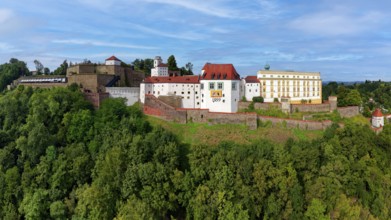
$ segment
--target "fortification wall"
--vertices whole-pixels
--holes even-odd
[[[254,130],[257,129],[257,117],[256,113],[220,113],[210,112],[207,116],[208,123],[213,124],[245,124],[250,130]]]
[[[146,95],[145,98],[144,108],[143,109],[145,114],[153,115],[158,117],[169,121],[173,121],[179,123],[186,123],[186,121],[187,115],[186,110],[178,110],[171,106],[170,106],[154,97],[153,95]]]
[[[278,125],[282,125],[287,127],[288,128],[299,128],[305,130],[323,130],[330,126],[331,126],[332,122],[327,120],[328,121],[317,122],[319,121],[308,121],[304,120],[286,119],[280,118],[265,116],[258,116],[258,118],[261,122],[265,122],[269,121],[271,122],[273,126]]]
[[[359,107],[357,106],[350,106],[348,107],[338,107],[337,110],[341,116],[342,117],[348,118],[353,117],[360,114],[359,109]]]
[[[105,99],[109,97],[109,94],[107,93],[85,93],[83,94],[86,100],[92,103],[95,108],[99,108],[101,104],[101,102]]]
[[[136,87],[106,87],[105,89],[106,91],[109,95],[109,97],[114,98],[125,98],[126,100],[126,104],[129,106],[133,105],[135,103],[139,100],[140,90],[140,88]]]
[[[292,104],[291,107],[291,112],[325,112],[329,112],[330,110],[330,105],[329,103],[325,103],[323,104]]]

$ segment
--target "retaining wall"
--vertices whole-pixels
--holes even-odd
[[[360,114],[359,109],[359,107],[357,106],[350,106],[348,107],[338,107],[337,110],[341,116],[342,117],[348,118],[353,117]]]

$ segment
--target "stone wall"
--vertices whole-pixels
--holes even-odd
[[[167,104],[151,95],[147,95],[145,100],[144,109],[145,114],[153,115],[169,121],[174,121],[180,123],[196,122],[197,123],[222,124],[245,124],[249,129],[253,130],[257,129],[257,120],[264,122],[270,121],[273,126],[281,125],[290,128],[298,128],[306,130],[323,130],[331,125],[332,121],[324,121],[320,122],[316,121],[288,119],[279,118],[264,116],[259,116],[255,113],[221,113],[211,112],[207,109],[185,109],[175,108]]]
[[[107,93],[85,93],[83,94],[86,100],[92,103],[95,108],[99,108],[103,100],[109,97],[109,94]]]
[[[171,106],[175,108],[181,108],[182,106],[182,97],[180,96],[171,96],[165,95],[167,96],[162,95],[158,97],[158,99]]]
[[[328,120],[320,122],[316,121],[299,120],[291,119],[286,119],[273,117],[265,116],[258,116],[258,118],[261,122],[265,122],[269,121],[271,122],[273,126],[278,125],[286,126],[288,128],[299,128],[305,130],[323,130],[332,125],[332,122]]]
[[[91,93],[101,92],[105,91],[105,88],[106,84],[110,82],[115,77],[112,75],[95,74],[91,73],[93,74],[80,74],[68,76],[68,84],[77,83],[75,84],[81,85],[82,89],[87,92],[93,92]]]
[[[143,109],[145,114],[152,115],[169,121],[173,121],[179,123],[185,123],[187,122],[186,117],[187,119],[186,110],[178,110],[171,106],[163,102],[152,95],[146,95],[145,98],[144,108]]]
[[[257,114],[255,113],[221,113],[209,112],[208,116],[207,114],[207,119],[209,124],[244,124],[251,130],[256,130],[257,128]]]
[[[351,106],[347,107],[338,107],[337,110],[339,113],[341,117],[349,118],[352,117],[356,116],[360,114],[359,109],[359,107],[357,106]]]
[[[329,112],[330,110],[330,104],[326,103],[322,104],[292,104],[291,107],[291,112],[325,112]]]
[[[106,91],[109,95],[109,97],[116,98],[120,98],[118,97],[125,98],[127,99],[126,104],[129,106],[133,105],[135,103],[139,100],[140,92],[140,88],[138,87],[106,87]]]

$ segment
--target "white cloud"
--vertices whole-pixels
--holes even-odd
[[[75,39],[72,39],[68,40],[55,40],[51,41],[54,43],[63,44],[85,45],[88,45],[106,47],[116,47],[121,48],[140,49],[158,49],[157,47],[153,47],[138,45],[124,44],[114,43],[99,41],[91,40]]]
[[[171,38],[186,40],[199,40],[203,39],[203,35],[202,35],[198,33],[188,32],[174,33],[170,33],[164,32],[154,28],[149,28],[141,25],[135,24],[129,24],[131,27],[144,32],[155,35]]]
[[[11,20],[14,15],[13,11],[9,9],[1,8],[0,9],[0,25],[2,25],[9,21],[10,20]]]
[[[289,27],[306,32],[311,33],[322,35],[352,35],[367,31],[377,27],[382,21],[385,17],[382,13],[373,11],[368,12],[362,15],[353,14],[348,11],[342,10],[333,10],[329,11],[325,11],[308,15],[303,16],[296,19],[289,23]]]

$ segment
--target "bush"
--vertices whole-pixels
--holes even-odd
[[[254,102],[263,103],[264,102],[264,98],[261,96],[256,96],[258,97],[253,97],[252,100]]]

